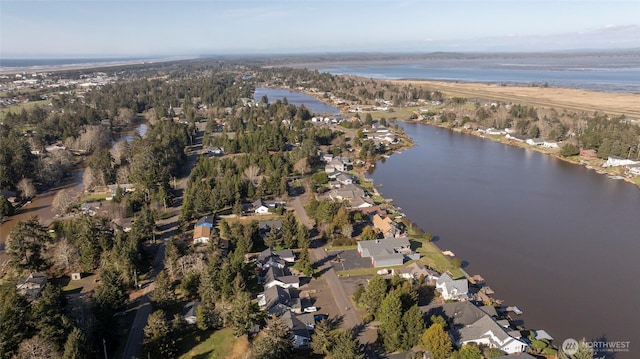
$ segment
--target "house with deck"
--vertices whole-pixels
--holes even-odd
[[[441,295],[443,299],[448,300],[469,300],[469,295],[468,281],[466,278],[455,280],[453,280],[449,274],[443,273],[438,279],[436,283],[436,289]]]
[[[207,243],[209,242],[211,234],[211,227],[205,226],[197,226],[199,227],[195,227],[193,237],[194,244],[198,244]]]

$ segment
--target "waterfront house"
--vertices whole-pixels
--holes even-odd
[[[412,253],[410,246],[410,242],[405,238],[386,238],[381,240],[359,241],[357,249],[361,257],[366,258],[371,258],[372,265],[375,267],[381,267],[403,265],[406,256],[410,259],[418,259],[420,255]]]
[[[425,281],[437,280],[439,277],[439,273],[436,272],[427,268],[423,265],[415,262],[405,267],[397,270],[396,271],[402,278],[409,279],[416,281],[422,277]]]
[[[636,161],[624,158],[617,156],[609,156],[607,162],[602,165],[602,167],[611,167],[624,166],[640,164],[640,161]]]
[[[542,146],[544,142],[543,140],[537,139],[527,139],[525,142],[530,145],[535,146]]]
[[[359,197],[364,197],[365,193],[363,189],[357,185],[351,184],[338,189],[335,189],[329,192],[329,197],[333,200],[350,200]]]
[[[373,224],[374,228],[375,228],[381,232],[385,238],[387,237],[396,238],[400,237],[402,233],[398,227],[398,224],[389,217],[382,218],[379,214],[375,214],[372,219]]]
[[[359,210],[367,208],[373,207],[375,203],[370,199],[368,198],[357,197],[352,199],[349,201],[351,209],[357,209]]]
[[[627,165],[626,167],[629,174],[634,175],[640,175],[640,164],[635,164],[633,165]]]
[[[197,226],[199,227],[195,227],[193,237],[194,244],[197,244],[208,243],[210,238],[211,232],[211,227],[205,226]]]
[[[19,280],[16,286],[18,293],[26,297],[30,300],[37,299],[41,294],[45,287],[47,283],[47,276],[42,273],[35,272],[31,272],[28,276]]]
[[[548,148],[555,149],[559,149],[559,146],[557,142],[553,141],[544,140],[542,144],[543,147]]]
[[[580,156],[587,159],[597,159],[597,154],[595,150],[591,149],[580,149]]]
[[[197,302],[193,301],[188,303],[183,307],[183,310],[181,314],[183,319],[189,324],[193,325],[197,323],[197,309],[204,304],[201,302]]]
[[[448,300],[469,300],[469,295],[468,282],[466,278],[455,280],[452,279],[449,274],[445,273],[438,278],[436,285],[436,290],[441,293],[443,299]]]
[[[460,346],[471,343],[479,345],[485,345],[491,348],[496,348],[510,354],[521,353],[527,350],[527,344],[520,340],[512,336],[501,326],[489,316],[483,316],[477,321],[458,330],[454,335],[456,345]]]
[[[442,316],[448,322],[452,339],[457,346],[461,346],[468,343],[473,343],[499,349],[507,353],[520,353],[526,350],[527,346],[524,342],[519,339],[519,332],[514,332],[513,335],[508,332],[509,328],[502,327],[495,319],[497,314],[495,308],[486,306],[478,307],[470,302],[460,302],[446,303],[439,305],[421,306],[420,309],[424,313],[426,318],[436,315]]]
[[[508,139],[514,140],[518,142],[523,142],[527,140],[527,137],[523,135],[517,134],[510,134],[510,133],[505,136]]]

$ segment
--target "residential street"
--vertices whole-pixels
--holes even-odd
[[[181,209],[183,201],[183,195],[189,181],[189,175],[197,160],[202,139],[202,132],[199,132],[196,142],[188,156],[188,162],[187,167],[184,172],[186,177],[179,179],[176,190],[179,194],[170,210],[172,214],[167,219],[161,220],[156,223],[156,227],[160,229],[157,238],[161,241],[158,247],[150,275],[150,280],[154,280],[157,274],[164,268],[165,246],[165,242],[176,234]],[[144,327],[146,326],[148,317],[152,310],[150,300],[150,295],[153,291],[154,283],[152,282],[145,288],[136,311],[136,313],[122,357],[124,359],[140,358],[144,336]]]

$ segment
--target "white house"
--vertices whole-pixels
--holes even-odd
[[[602,167],[609,167],[626,166],[631,165],[640,164],[640,161],[636,161],[628,159],[623,158],[618,156],[609,156],[607,162],[602,165]]]
[[[453,280],[447,273],[443,273],[438,279],[436,283],[436,290],[441,293],[443,299],[448,300],[465,300],[469,299],[468,290],[468,283],[467,279],[463,279]]]
[[[527,344],[520,340],[513,337],[507,333],[505,329],[489,316],[482,316],[479,320],[458,330],[459,338],[456,344],[460,346],[470,343],[475,343],[479,345],[485,345],[491,348],[496,348],[510,354],[521,353],[527,349]]]
[[[559,146],[557,142],[553,141],[545,141],[547,140],[543,141],[542,146],[546,148],[559,149]]]
[[[194,229],[193,241],[194,239],[194,244],[197,244],[208,243],[210,238],[211,232],[211,228],[207,226],[199,226]]]

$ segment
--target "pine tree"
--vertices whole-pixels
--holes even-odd
[[[425,325],[422,312],[417,305],[412,305],[403,315],[402,320],[404,329],[402,339],[402,349],[407,350],[418,344],[420,337],[424,332],[425,328]]]
[[[331,331],[331,327],[329,323],[326,319],[323,319],[315,325],[314,333],[311,338],[311,348],[315,354],[323,354],[325,355],[330,353],[334,343],[334,336]]]
[[[364,359],[364,355],[360,350],[358,345],[358,341],[350,330],[339,330],[335,332],[334,339],[335,337],[333,348],[331,352],[332,359]]]
[[[391,352],[395,351],[401,347],[403,338],[402,311],[402,305],[398,291],[391,291],[385,298],[380,305],[375,318],[381,322],[378,331],[378,335],[387,351]]]
[[[292,334],[288,327],[278,318],[274,317],[266,319],[266,326],[261,336],[258,337],[254,343],[254,357],[257,359],[286,359],[291,357],[293,350]]]
[[[87,357],[88,355],[85,345],[86,338],[84,336],[81,330],[75,327],[68,336],[66,341],[64,347],[63,359],[82,359]]]
[[[387,283],[385,279],[379,275],[375,275],[369,282],[361,299],[361,302],[367,312],[372,315],[376,313],[380,304],[384,298],[386,294],[387,290]]]

